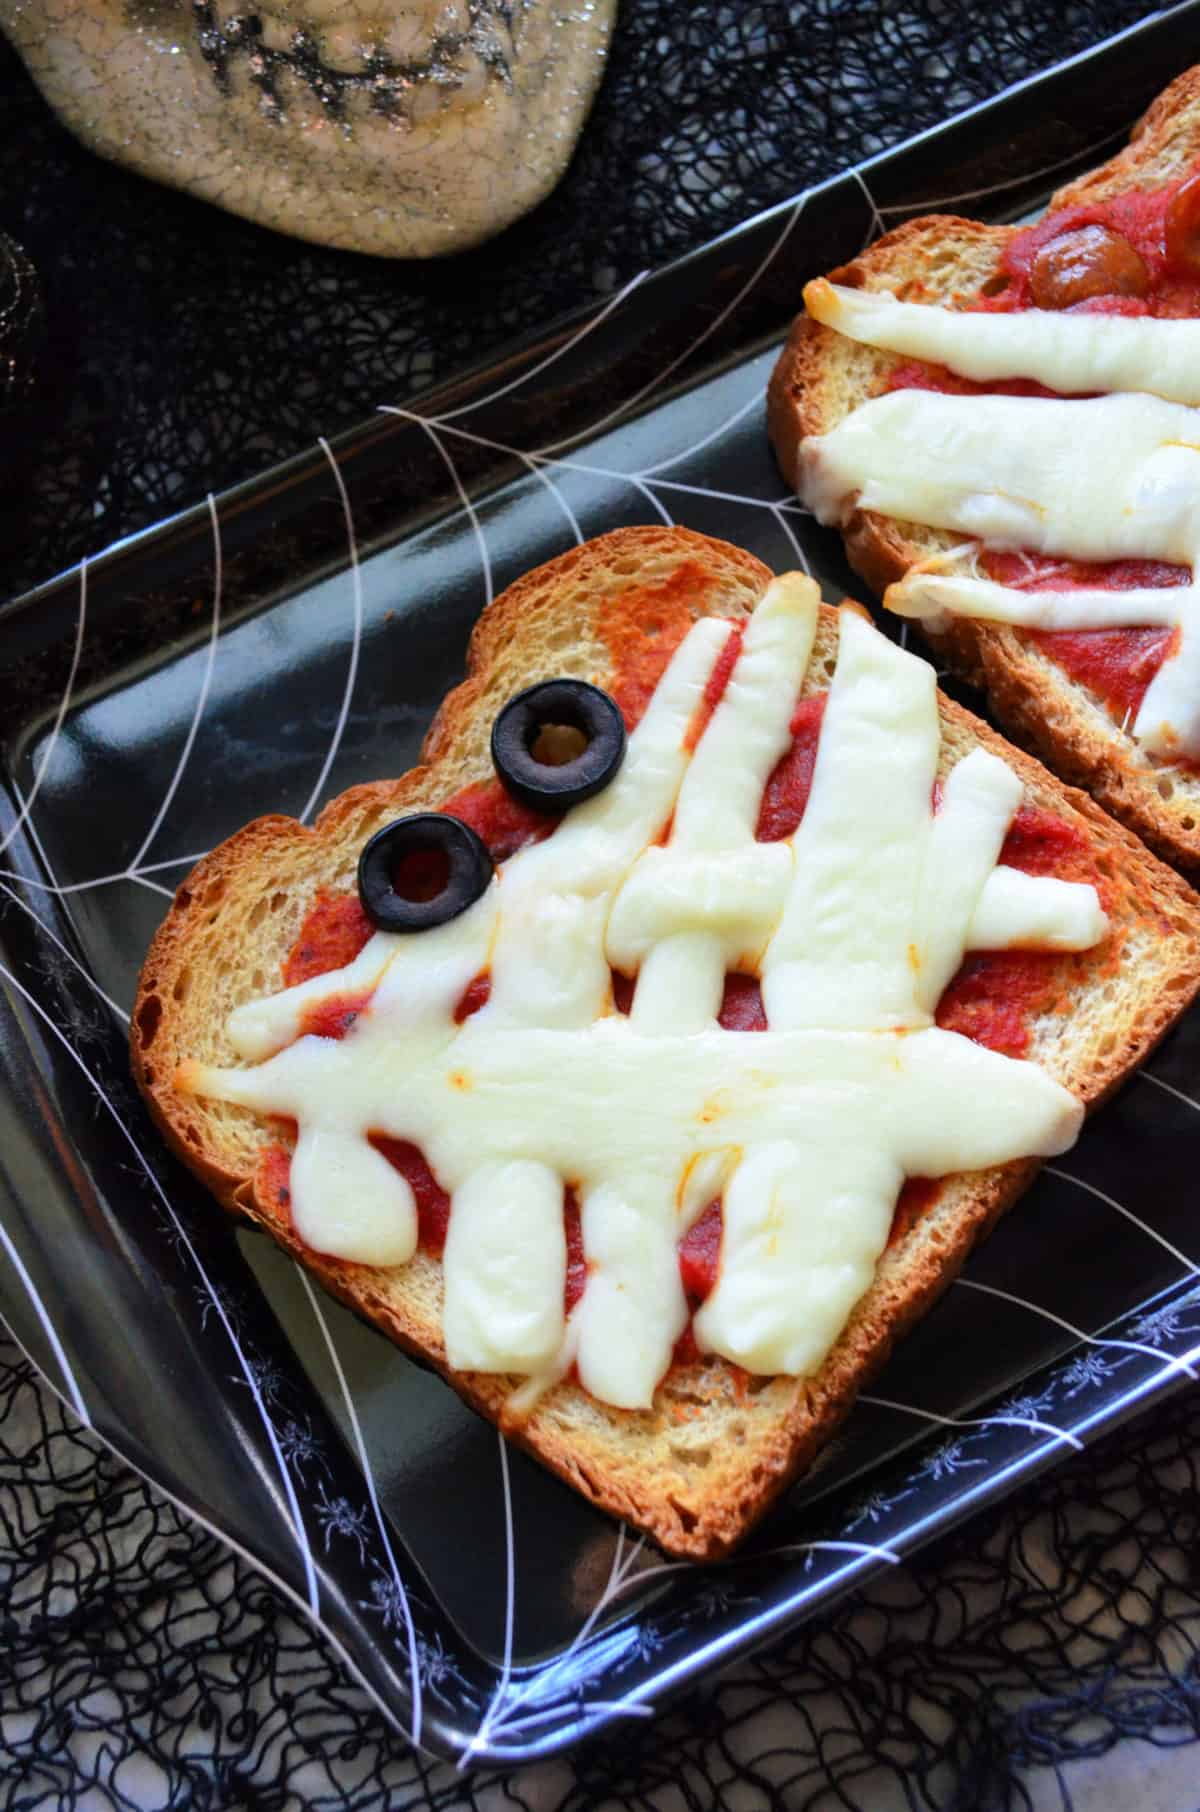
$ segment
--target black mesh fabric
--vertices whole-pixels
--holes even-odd
[[[83,1434],[11,1345],[0,1344],[0,1787],[8,1806],[334,1807],[621,1808],[1005,1808],[1049,1804],[1040,1785],[1057,1772],[1056,1804],[1070,1804],[1076,1764],[1132,1737],[1171,1747],[1200,1736],[1200,1597],[1194,1563],[1200,1507],[1200,1401],[1182,1397],[857,1597],[658,1721],[505,1779],[462,1776],[413,1754],[346,1679],[336,1658],[248,1568]],[[8,490],[6,589],[16,590],[176,508],[259,470],[477,358],[519,329],[611,289],[788,194],[1130,23],[1147,10],[1140,0],[1088,0],[1054,8],[1018,0],[980,7],[963,0],[814,0],[808,5],[680,5],[677,0],[626,0],[601,94],[565,183],[534,216],[467,259],[419,269],[291,244],[92,160],[58,128],[12,54],[0,42],[0,228],[28,248],[44,284],[51,351],[43,363],[41,455]]]

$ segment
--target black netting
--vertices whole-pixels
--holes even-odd
[[[517,1806],[535,1808],[879,1807],[989,1808],[1028,1805],[1053,1763],[1068,1794],[1076,1762],[1133,1735],[1167,1747],[1200,1735],[1200,1596],[1195,1577],[1200,1403],[1185,1396],[915,1564],[893,1570],[838,1612],[660,1720],[509,1779],[472,1782],[414,1757],[271,1588],[76,1429],[10,1346],[0,1346],[0,1576],[4,1581],[0,1700],[0,1783],[11,1806]],[[0,225],[31,252],[45,285],[51,354],[43,364],[40,459],[8,498],[6,588],[16,589],[203,494],[256,471],[480,355],[512,334],[676,254],[790,192],[1130,23],[1146,10],[1140,0],[1097,0],[1050,9],[1028,0],[722,5],[626,0],[605,84],[567,180],[546,205],[495,244],[456,262],[414,269],[288,243],[93,161],[57,128],[11,53],[0,44]]]
[[[1193,1561],[1200,1532],[1200,1403],[1193,1393],[1059,1469],[1049,1480],[910,1565],[889,1570],[843,1609],[685,1701],[662,1719],[506,1777],[471,1777],[416,1757],[342,1673],[337,1658],[255,1574],[84,1435],[9,1345],[0,1345],[0,1575],[5,1583],[0,1738],[12,1805],[108,1806],[438,1808],[706,1812],[716,1804],[795,1812],[896,1805],[973,1812],[1030,1805],[1040,1769],[1057,1765],[1068,1806],[1072,1763],[1132,1736],[1164,1748],[1200,1737],[1200,1602]]]

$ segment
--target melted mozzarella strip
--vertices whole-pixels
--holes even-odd
[[[1077,402],[998,396],[967,397],[899,390],[864,403],[828,434],[806,440],[801,453],[801,493],[823,522],[845,523],[857,507],[972,536],[990,546],[1089,561],[1156,560],[1196,568],[1200,550],[1200,411],[1144,395],[1123,394]],[[938,569],[934,560],[890,588],[884,602],[899,614],[937,621],[956,614],[1044,629],[1088,629],[1153,623],[1177,626],[1179,637],[1150,685],[1133,725],[1133,734],[1147,749],[1165,756],[1200,753],[1200,588],[1195,584],[1124,592],[1112,590],[1027,591]]]
[[[1020,377],[1032,379],[1064,395],[1121,391],[1147,392],[1177,403],[1200,405],[1200,319],[1111,316],[1031,309],[1012,313],[961,311],[930,304],[902,302],[889,292],[869,292],[816,279],[805,287],[804,300],[809,317],[858,342],[943,366],[974,381],[985,382]]]
[[[993,866],[1021,787],[1002,762],[977,750],[950,773],[941,812],[930,809],[939,742],[933,674],[850,611],[841,613],[841,644],[806,815],[790,842],[762,847],[753,838],[764,783],[789,742],[789,721],[810,658],[818,601],[812,583],[794,576],[774,583],[751,622],[733,674],[694,752],[687,733],[731,626],[703,619],[674,654],[612,785],[502,867],[492,887],[469,911],[434,933],[373,939],[357,962],[235,1017],[241,1039],[275,1053],[242,1070],[182,1065],[181,1088],[298,1121],[291,1202],[296,1229],[314,1249],[385,1266],[406,1262],[417,1236],[411,1190],[368,1143],[369,1133],[414,1142],[453,1199],[444,1258],[446,1355],[451,1366],[553,1379],[576,1357],[584,1385],[603,1402],[646,1408],[687,1319],[676,1242],[709,1199],[724,1196],[725,1230],[719,1281],[695,1324],[700,1345],[762,1373],[815,1369],[870,1281],[904,1175],[937,1175],[1066,1149],[1079,1130],[1080,1104],[1037,1066],[991,1053],[931,1024],[937,994],[979,925],[993,947],[1035,936],[1062,948],[1085,948],[1105,930],[1093,891]],[[369,1008],[340,1042],[306,1035],[276,1050],[282,1031],[366,970],[380,977]],[[732,1034],[716,1025],[722,976],[733,960],[761,969],[768,1031]],[[563,1189],[579,1191],[588,1283],[565,1325]],[[493,977],[489,1003],[459,1026],[452,1015],[468,980],[487,964]],[[610,1011],[609,962],[638,968],[630,1018]]]

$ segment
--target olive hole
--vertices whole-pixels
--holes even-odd
[[[588,748],[590,739],[579,726],[565,723],[545,723],[538,726],[528,745],[528,751],[534,761],[543,766],[562,767],[578,759]]]
[[[998,273],[990,278],[981,285],[980,294],[986,297],[994,297],[1000,295],[1010,287],[1011,280],[1008,274]]]
[[[414,903],[424,903],[435,899],[445,891],[450,879],[450,859],[444,848],[430,846],[407,850],[392,867],[391,880],[394,891],[401,898]]]

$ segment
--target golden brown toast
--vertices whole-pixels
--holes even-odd
[[[401,778],[354,787],[326,807],[313,829],[279,816],[256,820],[206,857],[182,885],[147,957],[133,1017],[133,1071],[170,1146],[226,1206],[266,1230],[338,1296],[409,1351],[441,1372],[468,1403],[501,1424],[514,1379],[448,1371],[441,1333],[442,1266],[422,1250],[406,1266],[376,1271],[325,1257],[304,1246],[254,1177],[262,1152],[279,1133],[250,1111],[180,1093],[172,1082],[181,1060],[235,1061],[224,1027],[233,1007],[282,986],[281,968],[318,891],[352,891],[358,854],[366,838],[403,810],[441,805],[466,784],[492,779],[489,734],[497,711],[515,692],[539,679],[567,674],[609,686],[616,666],[652,684],[684,631],[700,615],[740,618],[753,610],[772,576],[752,555],[681,528],[623,529],[583,545],[518,580],[484,613],[471,640],[467,678],[445,701],[426,739],[423,764]],[[564,1380],[507,1432],[593,1502],[650,1534],[670,1553],[700,1560],[727,1553],[824,1444],[899,1337],[948,1286],[972,1247],[1029,1183],[1038,1165],[1024,1161],[945,1180],[928,1210],[885,1251],[872,1285],[816,1376],[753,1378],[716,1356],[673,1367],[648,1411],[615,1410]],[[1055,960],[1060,991],[1034,1024],[1030,1055],[1092,1108],[1143,1058],[1200,986],[1200,913],[1187,887],[1086,796],[1070,790],[964,710],[942,698],[943,770],[977,744],[1001,754],[1026,785],[1026,799],[1079,827],[1090,843],[1112,930],[1095,951]],[[836,655],[838,612],[824,605],[804,692],[826,689]]]
[[[1200,772],[1146,753],[1102,701],[1048,657],[1027,630],[957,618],[946,630],[924,632],[944,662],[985,692],[998,719],[1067,779],[1086,787],[1105,807],[1186,872],[1200,868]],[[913,220],[890,232],[829,277],[839,284],[892,293],[906,301],[962,308],[1002,281],[1000,258],[1017,228],[934,214]],[[800,314],[769,382],[768,427],[783,472],[794,484],[801,438],[826,433],[868,398],[882,393],[902,357],[854,341]],[[1124,191],[1157,188],[1177,177],[1200,157],[1200,71],[1199,66],[1184,73],[1162,93],[1135,129],[1129,146],[1100,167],[1054,193],[1050,210],[1105,200]],[[910,568],[963,537],[859,510],[843,529],[849,563],[879,595]]]

